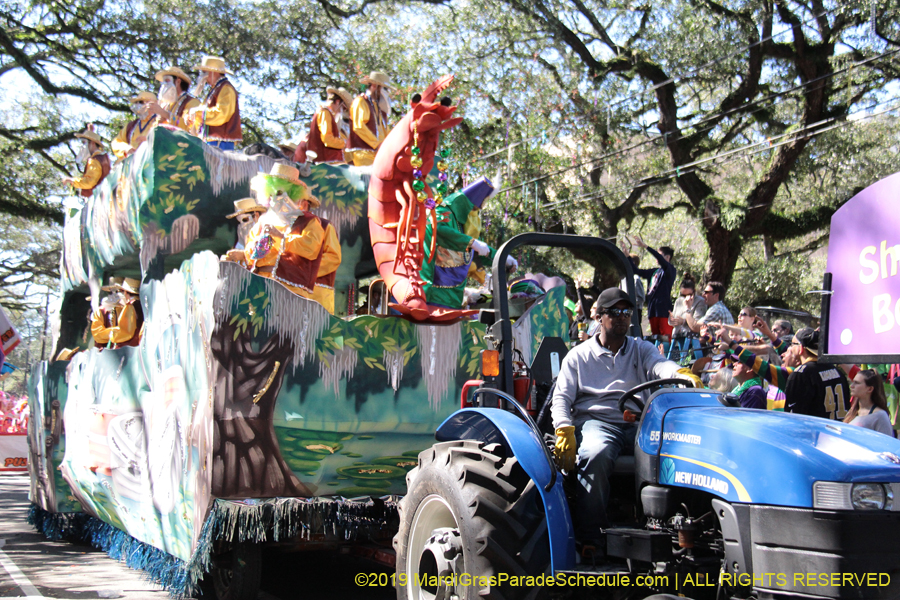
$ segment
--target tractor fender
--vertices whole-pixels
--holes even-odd
[[[562,477],[558,476],[549,491],[545,489],[550,482],[556,466],[549,464],[543,445],[543,440],[536,436],[527,423],[509,412],[494,408],[469,408],[458,411],[446,419],[438,428],[435,434],[436,439],[441,442],[464,440],[480,441],[489,444],[497,443],[506,447],[517,460],[539,489],[545,512],[551,552],[551,567],[554,572],[573,568],[575,564],[574,529],[562,485]]]

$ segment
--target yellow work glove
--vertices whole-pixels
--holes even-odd
[[[556,429],[557,438],[554,450],[554,454],[558,465],[561,469],[572,472],[575,468],[576,453],[575,426],[564,426]]]
[[[677,371],[678,375],[685,379],[690,380],[695,388],[701,388],[701,389],[705,387],[701,379],[688,368],[682,368]]]

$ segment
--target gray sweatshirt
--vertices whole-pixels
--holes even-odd
[[[891,424],[889,412],[877,408],[874,412],[862,416],[858,416],[852,420],[850,424],[870,429],[893,437],[893,428]]]
[[[678,377],[677,372],[681,367],[677,363],[665,359],[653,344],[630,336],[615,355],[599,344],[599,336],[595,336],[569,351],[562,363],[551,405],[551,414],[555,428],[570,425],[579,426],[592,418],[614,423],[625,423],[622,414],[617,407],[617,402],[622,393],[642,383],[656,379]]]

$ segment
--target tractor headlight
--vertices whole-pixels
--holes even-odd
[[[814,509],[835,510],[893,510],[893,490],[891,484],[871,483],[859,483],[825,482],[814,482],[813,491],[813,505]]]
[[[890,510],[889,499],[892,501],[892,494],[886,490],[884,485],[877,483],[860,483],[852,485],[851,492],[851,503],[854,509],[859,510],[879,510],[886,509]]]

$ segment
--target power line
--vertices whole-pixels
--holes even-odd
[[[880,111],[856,118],[853,117],[879,106],[900,100],[899,96],[878,103],[844,117],[834,117],[820,121],[803,128],[735,149],[652,175],[606,190],[598,194],[587,195],[576,198],[541,204],[541,208],[551,208],[594,200],[610,195],[616,192],[630,190],[640,186],[652,186],[697,171],[699,166],[725,158],[718,164],[727,164],[736,160],[770,150],[804,138],[811,137],[856,123],[862,122],[900,108],[900,105],[890,107]],[[773,144],[772,140],[786,138],[790,138]],[[818,128],[829,123],[837,123],[829,127]],[[758,148],[755,152],[745,153],[754,148]]]
[[[810,81],[759,99],[753,100],[723,112],[709,115],[695,122],[684,125],[682,130],[691,128],[720,117],[727,116],[745,108],[783,96],[819,82],[852,70],[853,68],[900,53],[900,50],[893,50],[855,62],[839,70],[828,73]],[[655,135],[648,139],[600,156],[589,159],[515,185],[501,189],[498,193],[507,192],[559,175],[589,164],[602,161],[653,143],[660,140],[668,141],[669,135],[665,133]],[[706,129],[696,130],[691,133],[672,137],[672,141],[677,141],[713,129],[715,125]],[[761,108],[747,113],[747,116],[754,114],[765,108]]]
[[[588,112],[585,116],[594,116],[600,114],[604,110],[608,111],[613,107],[635,98],[640,97],[649,92],[653,92],[663,86],[680,81],[702,70],[747,51],[767,41],[773,40],[782,34],[790,32],[793,28],[788,28],[779,32],[763,38],[747,46],[736,50],[731,53],[714,59],[681,75],[671,77],[664,81],[653,85],[629,96],[607,104],[605,108]],[[499,154],[509,149],[542,137],[544,133],[530,137],[492,152],[486,155],[474,159],[470,164],[478,162]],[[800,23],[802,28],[810,23],[843,7],[843,5],[839,5],[831,9],[827,10]]]
[[[844,121],[837,117],[824,120],[800,130],[795,131],[760,142],[747,145],[737,149],[685,165],[685,167],[664,171],[654,176],[648,176],[629,184],[622,185],[605,191],[599,194],[585,195],[578,198],[549,203],[545,203],[541,208],[551,208],[561,205],[598,199],[608,195],[612,192],[629,190],[641,184],[646,186],[655,185],[697,171],[700,165],[726,157],[732,157],[718,164],[726,164],[745,157],[745,152],[750,149],[757,147],[760,148],[746,156],[752,156],[784,145],[805,137],[810,137],[885,114],[900,107],[896,106],[863,117]],[[841,122],[826,128],[818,129],[800,137],[793,137],[775,144],[771,144],[771,140],[806,133],[815,127],[835,121]],[[900,99],[896,97],[870,106],[866,110]],[[860,114],[866,111],[858,111],[852,115]]]

